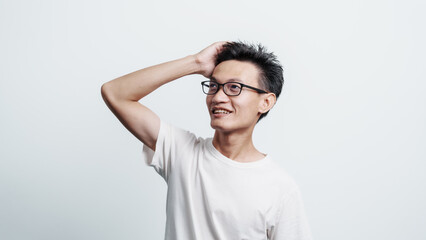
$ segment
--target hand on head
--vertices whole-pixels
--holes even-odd
[[[216,42],[212,44],[195,55],[196,60],[200,67],[200,69],[199,73],[205,77],[210,78],[216,65],[216,60],[217,56],[222,50],[225,44],[230,42],[224,41],[219,41],[221,42]]]

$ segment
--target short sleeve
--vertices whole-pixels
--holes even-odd
[[[300,191],[297,189],[294,191],[284,199],[283,198],[283,203],[279,211],[277,220],[276,224],[271,233],[271,240],[312,240],[311,232],[309,227],[304,208]]]
[[[157,139],[155,151],[154,151],[145,145],[143,145],[143,151],[142,153],[145,163],[149,166],[153,167],[159,175],[163,177],[166,182],[167,182],[175,164],[175,162],[184,157],[181,152],[185,152],[184,149],[195,137],[192,133],[173,126],[161,120],[159,132]]]

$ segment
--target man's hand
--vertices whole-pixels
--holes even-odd
[[[210,78],[216,65],[215,66],[217,56],[222,50],[224,46],[224,45],[229,42],[224,41],[218,42],[212,44],[195,55],[196,61],[198,65],[199,63],[200,69],[200,74],[207,78]]]

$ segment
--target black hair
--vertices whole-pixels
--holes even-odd
[[[259,83],[260,87],[266,90],[275,94],[277,99],[281,93],[284,82],[283,74],[283,70],[282,66],[275,55],[271,52],[268,52],[266,48],[260,44],[252,44],[244,43],[239,41],[237,42],[230,42],[225,44],[223,50],[217,55],[216,64],[217,65],[222,62],[229,60],[233,60],[244,61],[252,63],[257,66],[260,71],[260,79]],[[260,116],[258,121],[267,115],[268,111]]]

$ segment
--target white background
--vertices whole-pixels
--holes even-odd
[[[100,87],[105,82],[135,70],[195,53],[217,40],[242,40],[262,43],[277,54],[285,69],[285,83],[283,94],[269,116],[260,122],[255,131],[255,145],[262,151],[274,156],[300,185],[313,235],[316,240],[403,239],[426,239],[426,92],[425,1],[336,0],[266,1],[105,1],[0,1],[0,239],[9,240],[37,239],[50,240],[101,240],[162,239],[164,235],[166,184],[141,158],[142,144],[125,129],[104,104],[100,94]],[[205,137],[213,135],[199,82],[204,78],[193,75],[174,82],[159,89],[142,101],[163,119]]]

